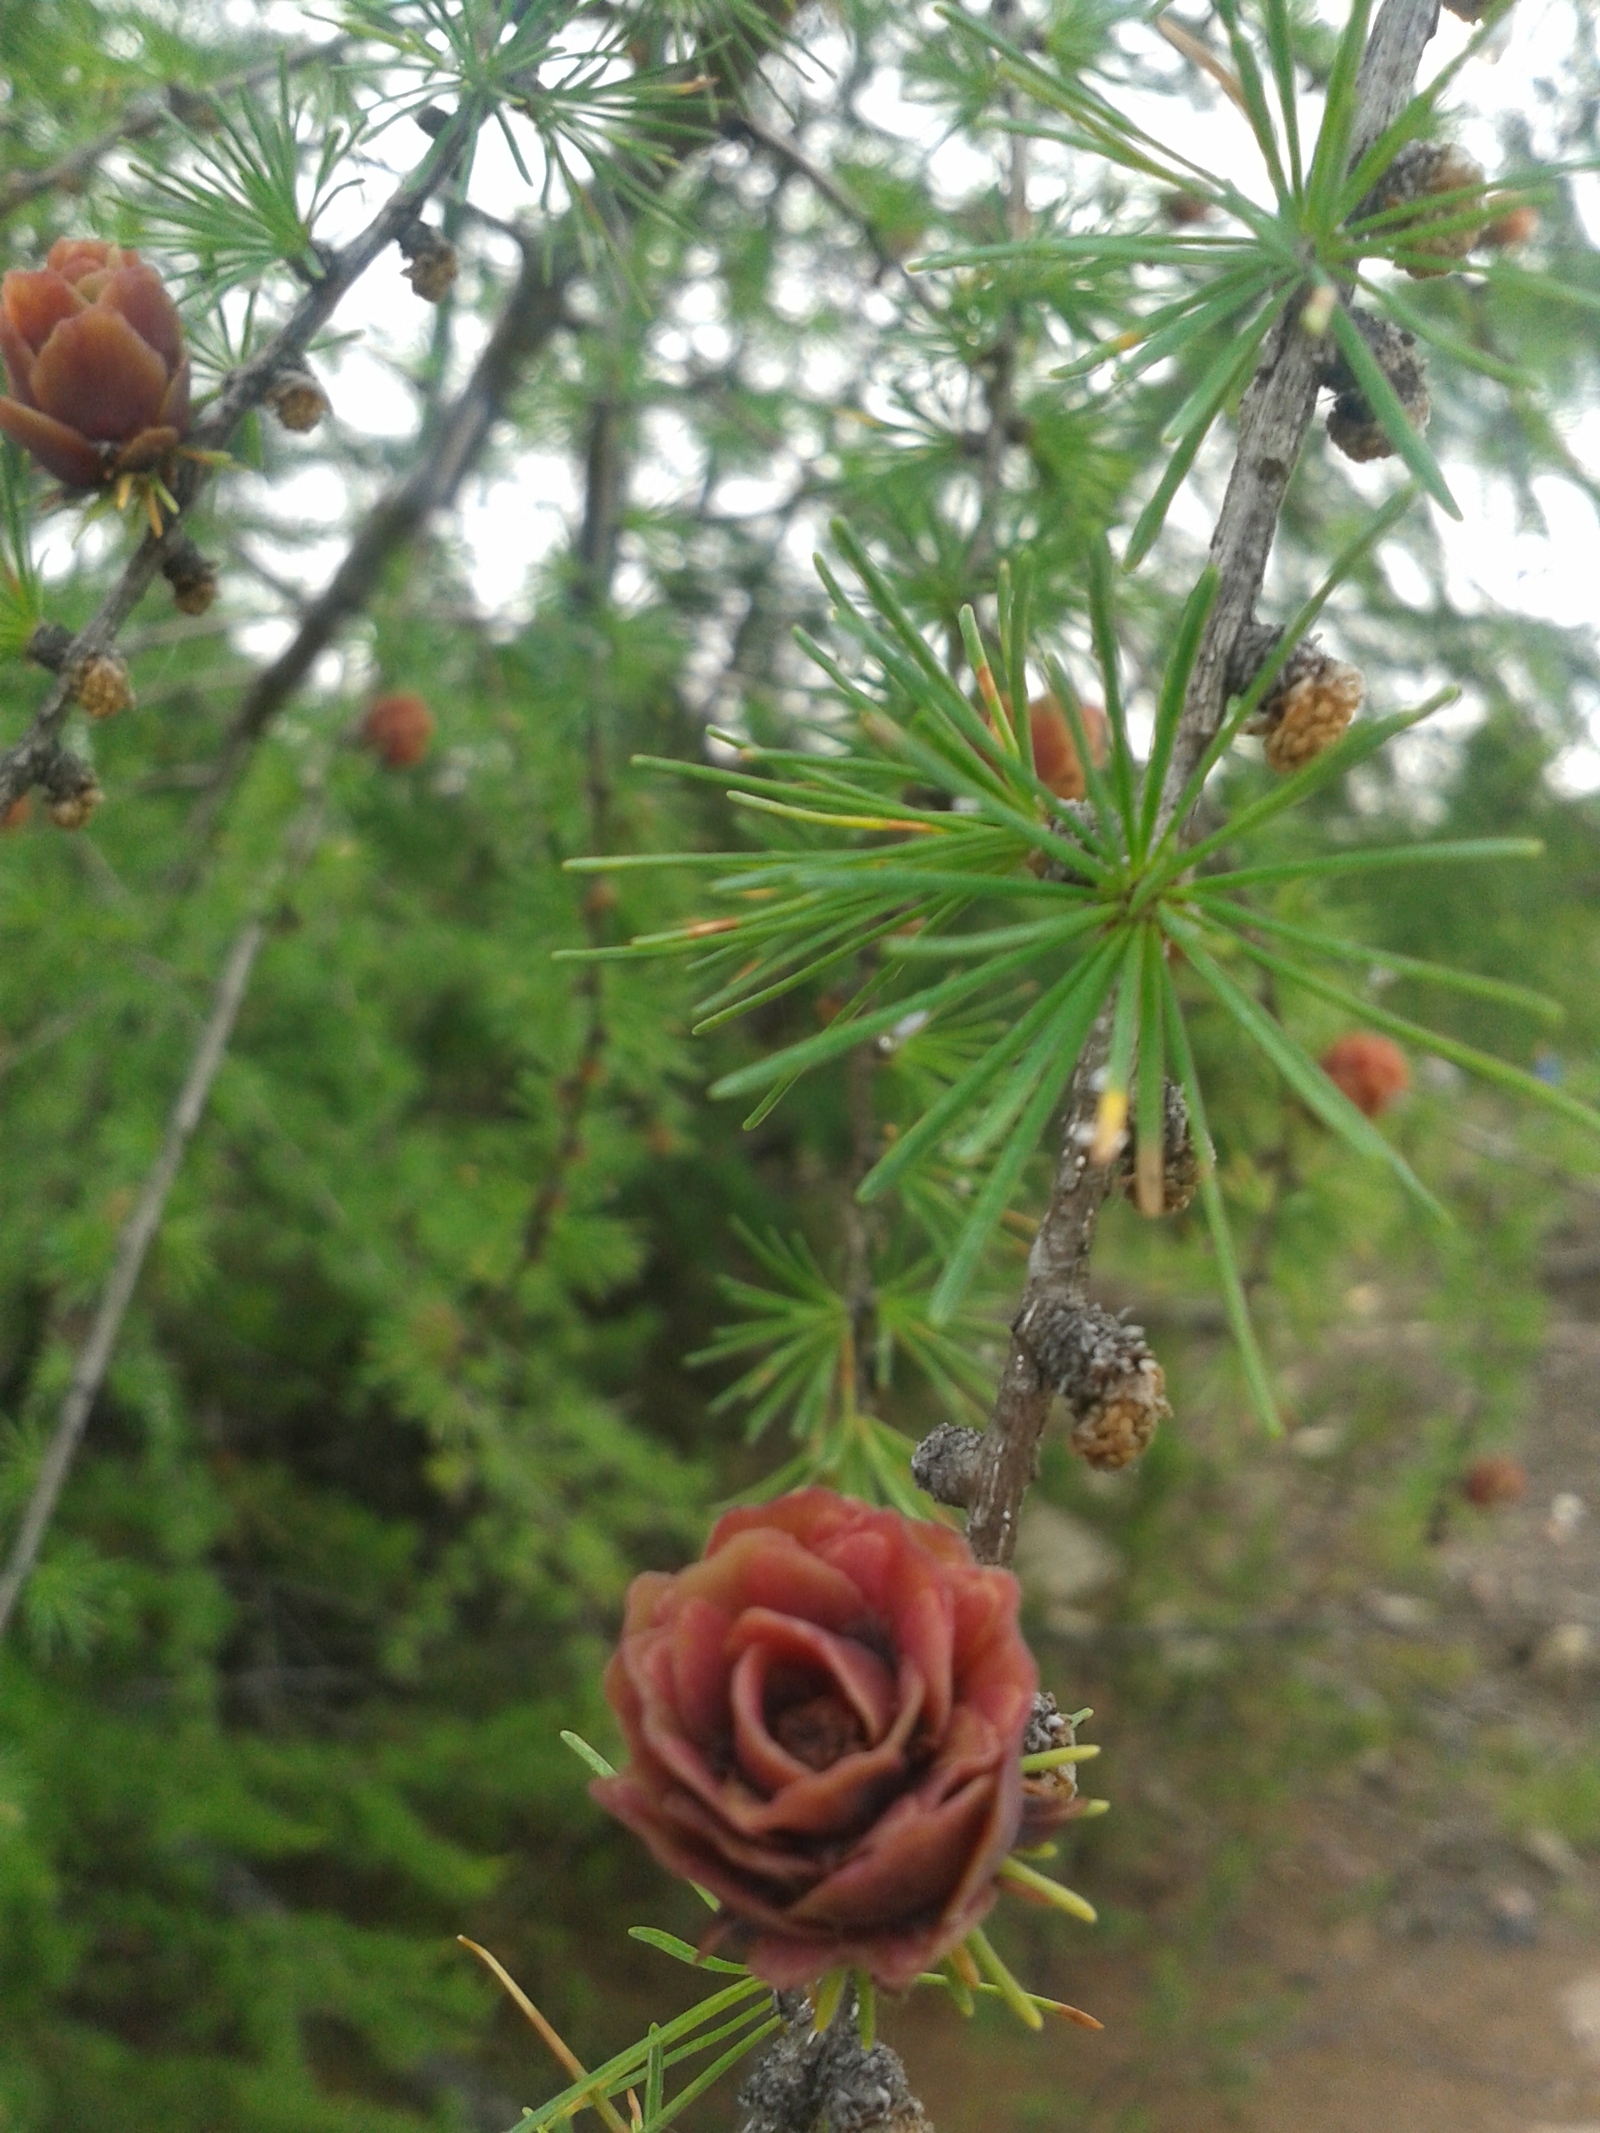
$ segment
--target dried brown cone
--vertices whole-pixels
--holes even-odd
[[[1160,1421],[1172,1414],[1164,1392],[1164,1372],[1145,1342],[1142,1328],[1125,1323],[1100,1306],[1073,1298],[1042,1298],[1018,1320],[1016,1331],[1033,1355],[1040,1371],[1073,1411],[1072,1449],[1097,1469],[1118,1469],[1139,1457],[1148,1446]]]
[[[1336,394],[1326,425],[1329,438],[1346,456],[1361,462],[1394,455],[1395,448],[1342,355],[1335,350],[1322,367],[1321,382]],[[1415,336],[1381,317],[1353,308],[1349,314],[1393,388],[1410,422],[1419,432],[1425,430],[1432,415],[1424,363],[1415,350]]]
[[[43,779],[51,819],[57,827],[71,831],[83,827],[101,803],[104,796],[90,766],[74,755],[62,752],[50,766]]]
[[[42,622],[35,626],[26,646],[27,657],[35,663],[66,678],[74,698],[91,718],[104,719],[132,706],[135,698],[127,662],[115,653],[101,652],[72,658],[72,648],[76,640],[72,631],[57,623]]]
[[[1172,1410],[1164,1394],[1164,1372],[1154,1357],[1147,1357],[1116,1389],[1079,1419],[1071,1432],[1071,1448],[1097,1471],[1115,1471],[1136,1461],[1147,1449],[1161,1420],[1170,1418]]]
[[[1475,159],[1453,143],[1416,140],[1405,143],[1357,214],[1375,214],[1416,203],[1420,206],[1434,196],[1466,194],[1485,185],[1485,172]],[[1459,218],[1472,210],[1471,199],[1449,199],[1433,217],[1424,212],[1384,226],[1384,237],[1410,257],[1401,263],[1412,278],[1429,278],[1448,273],[1477,243],[1481,219],[1459,226]]]
[[[420,221],[398,239],[399,247],[410,263],[403,273],[417,295],[428,303],[437,304],[443,301],[457,279],[460,264],[455,247],[426,224]]]
[[[215,563],[203,556],[192,540],[186,539],[162,561],[161,569],[172,588],[175,604],[182,614],[197,616],[209,610],[217,595],[217,577]]]
[[[331,404],[326,393],[309,371],[297,366],[278,373],[266,390],[264,398],[284,428],[297,434],[312,431],[330,411]]]
[[[97,720],[107,718],[133,706],[135,697],[127,662],[116,654],[99,653],[75,662],[69,671],[69,680],[76,700],[90,717]]]
[[[1267,762],[1282,774],[1301,767],[1342,737],[1365,698],[1365,680],[1359,669],[1320,650],[1319,640],[1311,635],[1295,647],[1245,730],[1264,736]],[[1242,632],[1229,673],[1229,685],[1234,694],[1244,694],[1276,645],[1281,632],[1253,623]]]

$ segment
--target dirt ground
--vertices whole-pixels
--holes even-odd
[[[1102,2017],[1102,2036],[1057,2027],[1035,2040],[985,2014],[976,2038],[939,2006],[913,2002],[887,2020],[939,2131],[943,2133],[1600,2133],[1600,1292],[1555,1290],[1536,1394],[1515,1452],[1527,1475],[1523,1501],[1485,1512],[1443,1501],[1429,1554],[1397,1589],[1327,1576],[1338,1533],[1360,1519],[1358,1493],[1286,1485],[1282,1513],[1290,1546],[1305,1543],[1296,1663],[1265,1667],[1259,1695],[1289,1698],[1293,1681],[1338,1685],[1355,1715],[1348,1740],[1266,1776],[1237,1815],[1186,1791],[1185,1772],[1227,1744],[1195,1745],[1194,1701],[1176,1757],[1102,1707],[1090,1732],[1107,1742],[1103,1784],[1117,1810],[1084,1839],[1068,1876],[1102,1907],[1102,1925],[1063,1953],[1056,1921],[1006,1941],[1019,1972]],[[1351,1335],[1400,1384],[1419,1333],[1379,1314]],[[1390,1728],[1359,1723],[1364,1700],[1407,1719]],[[1128,1812],[1134,1834],[1101,1852],[1099,1833]]]

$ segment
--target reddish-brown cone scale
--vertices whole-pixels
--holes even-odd
[[[131,251],[93,239],[60,239],[51,248],[43,270],[10,270],[0,281],[0,343],[11,394],[0,398],[0,431],[29,452],[46,470],[72,488],[97,488],[121,475],[150,470],[181,442],[189,428],[189,367],[176,308],[156,271]]]

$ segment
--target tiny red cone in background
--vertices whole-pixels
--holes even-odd
[[[0,398],[0,429],[66,485],[85,489],[99,487],[118,475],[150,469],[181,442],[189,427],[189,368],[179,315],[158,273],[135,253],[96,239],[60,239],[51,247],[43,270],[10,270],[0,281],[0,345],[12,395]]]
[[[1356,1031],[1339,1038],[1320,1059],[1322,1070],[1368,1118],[1376,1118],[1410,1087],[1410,1072],[1404,1053],[1391,1040],[1371,1031]]]
[[[12,800],[0,814],[0,833],[18,830],[25,825],[31,815],[32,805],[29,794],[23,794]]]
[[[436,725],[424,698],[412,692],[393,692],[374,699],[363,720],[360,732],[362,743],[376,753],[388,768],[401,769],[415,766],[427,755]]]
[[[1462,1478],[1462,1492],[1469,1502],[1483,1508],[1519,1502],[1527,1491],[1527,1473],[1519,1462],[1504,1455],[1490,1455],[1476,1460]]]

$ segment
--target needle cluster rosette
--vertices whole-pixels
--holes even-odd
[[[811,1488],[723,1517],[699,1562],[677,1574],[645,1573],[630,1588],[621,1642],[604,1681],[631,1752],[627,1768],[593,1786],[595,1798],[644,1840],[661,1864],[718,1898],[730,1937],[751,1969],[779,1989],[800,1987],[847,1965],[891,1989],[908,1987],[976,1926],[995,1901],[997,1873],[1016,1841],[1023,1816],[1022,1745],[1036,1690],[1036,1667],[1017,1625],[1019,1590],[1010,1573],[976,1564],[965,1540],[943,1527]]]
[[[0,281],[0,348],[10,385],[10,397],[0,396],[0,431],[30,453],[47,471],[74,489],[97,489],[124,475],[150,472],[182,441],[189,429],[189,369],[178,312],[158,273],[135,252],[97,239],[61,238],[50,248],[44,268],[11,270]]]

